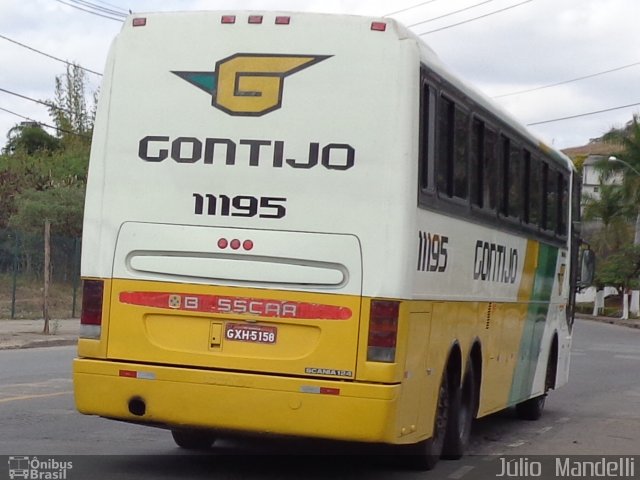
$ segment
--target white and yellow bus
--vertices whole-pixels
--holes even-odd
[[[468,441],[472,420],[515,405],[522,418],[539,418],[547,391],[567,382],[579,242],[577,234],[579,181],[571,160],[541,143],[489,101],[453,76],[415,35],[391,19],[299,13],[245,12],[193,12],[131,15],[112,45],[105,71],[92,146],[85,211],[82,260],[84,290],[80,340],[74,366],[75,398],[79,412],[170,429],[179,447],[204,449],[226,432],[249,432],[392,444],[414,462],[430,469],[439,457],[460,458]]]

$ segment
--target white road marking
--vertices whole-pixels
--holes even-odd
[[[614,358],[630,360],[636,360],[640,361],[640,355],[614,355]]]
[[[463,466],[448,476],[448,478],[453,479],[459,479],[463,477],[468,473],[476,467],[473,466]]]
[[[516,448],[520,446],[525,445],[526,442],[523,440],[519,440],[511,444],[508,444],[507,446],[512,448]]]

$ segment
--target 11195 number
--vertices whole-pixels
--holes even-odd
[[[283,197],[259,197],[244,195],[239,195],[231,197],[226,195],[203,194],[193,193],[194,205],[194,214],[200,215],[246,217],[273,218],[277,219],[282,218],[286,215],[286,209],[285,204],[287,199]]]

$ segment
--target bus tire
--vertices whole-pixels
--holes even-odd
[[[520,403],[516,405],[516,414],[519,419],[534,421],[540,419],[542,415],[544,409],[546,394],[544,394],[539,396]]]
[[[432,437],[415,444],[404,446],[404,461],[412,468],[422,470],[430,470],[434,468],[442,454],[450,407],[450,392],[448,380],[448,372],[445,370],[440,386],[432,436]]]
[[[459,459],[464,455],[469,443],[476,401],[476,381],[473,364],[470,358],[467,362],[466,370],[460,388],[456,388],[451,394],[451,406],[443,448],[443,458],[448,459]]]
[[[215,435],[211,432],[206,430],[188,429],[171,429],[172,436],[175,442],[180,447],[189,450],[204,450],[208,449],[212,446],[216,439]]]

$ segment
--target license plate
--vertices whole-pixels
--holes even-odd
[[[230,323],[226,325],[225,332],[225,339],[231,341],[237,341],[253,343],[268,344],[275,344],[277,335],[277,327],[271,326],[250,325],[234,323]]]

